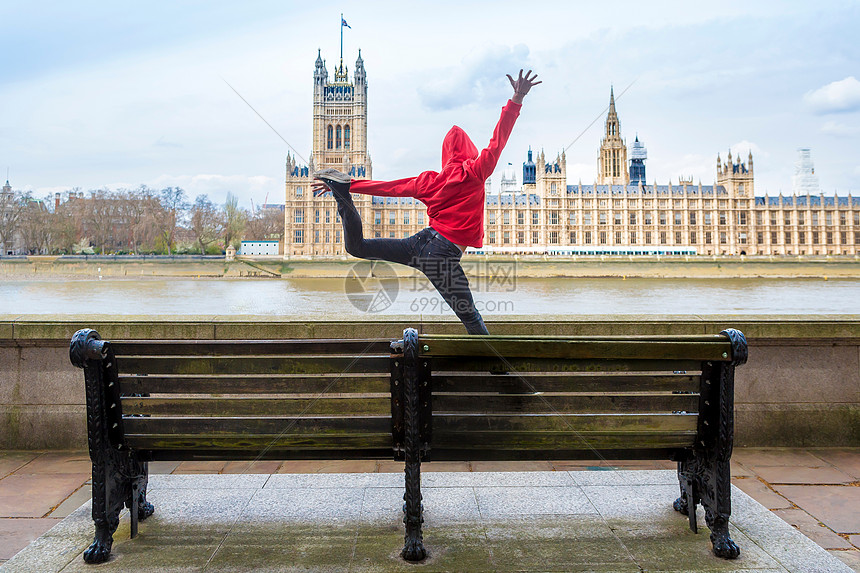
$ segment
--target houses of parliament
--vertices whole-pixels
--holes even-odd
[[[612,90],[597,160],[598,174],[596,183],[568,185],[564,152],[553,158],[528,150],[520,186],[509,169],[502,176],[500,193],[492,193],[488,182],[485,187],[485,228],[484,247],[468,251],[476,254],[614,255],[856,255],[860,249],[860,198],[820,195],[812,167],[795,175],[795,192],[790,196],[755,196],[753,156],[716,158],[716,181],[708,186],[681,178],[677,184],[658,185],[646,183],[646,149],[637,137],[628,149],[623,136]],[[284,250],[285,258],[345,255],[341,225],[331,193],[314,199],[311,189],[313,171],[333,167],[358,178],[372,178],[372,163],[367,146],[368,122],[367,113],[368,83],[360,50],[351,81],[343,60],[336,68],[332,82],[320,53],[315,61],[313,101],[313,147],[309,165],[298,165],[294,157],[287,155]],[[405,238],[427,226],[425,206],[413,198],[372,197],[353,193],[354,201],[364,223],[364,237]]]

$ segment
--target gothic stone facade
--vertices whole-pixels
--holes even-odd
[[[782,197],[755,196],[753,159],[751,154],[743,161],[729,153],[725,163],[717,156],[715,184],[706,185],[683,179],[676,185],[631,185],[627,165],[627,152],[612,94],[598,159],[598,182],[592,185],[568,185],[564,152],[549,162],[541,151],[533,162],[531,150],[523,167],[523,186],[512,192],[509,184],[501,194],[486,193],[484,247],[476,253],[572,255],[588,254],[809,255],[856,255],[860,246],[860,198],[816,195]],[[367,145],[367,82],[363,61],[359,53],[352,82],[342,61],[331,83],[323,60],[318,55],[314,73],[313,149],[309,166],[299,166],[291,155],[286,158],[285,257],[299,257],[344,255],[341,227],[333,197],[312,198],[310,174],[316,169],[335,167],[357,178],[371,178],[372,167]],[[424,205],[410,198],[369,197],[355,194],[355,204],[362,217],[366,237],[404,238],[427,226]]]

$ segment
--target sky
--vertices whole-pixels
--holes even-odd
[[[664,184],[682,177],[713,184],[717,155],[754,153],[756,195],[790,193],[798,148],[810,148],[823,193],[860,194],[860,41],[860,2],[771,2],[698,3],[655,0],[632,2],[374,2],[348,3],[247,0],[241,3],[189,0],[141,2],[47,2],[37,1],[0,4],[0,168],[8,168],[11,186],[42,196],[71,189],[181,186],[192,199],[201,193],[220,203],[232,192],[243,205],[284,202],[286,144],[225,84],[226,80],[306,159],[311,148],[313,70],[318,48],[332,75],[340,54],[340,12],[352,28],[343,29],[343,58],[351,73],[360,48],[367,72],[369,147],[376,179],[396,179],[439,167],[442,139],[452,124],[463,127],[479,147],[486,144],[511,90],[504,74],[531,68],[544,80],[528,97],[492,180],[496,189],[507,162],[513,164],[519,182],[527,149],[543,150],[549,160],[566,149],[568,183],[593,183],[610,86],[615,87],[622,134],[630,145],[637,134],[648,150],[647,180]]]

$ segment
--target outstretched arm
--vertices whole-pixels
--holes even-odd
[[[533,86],[542,82],[535,82],[537,75],[529,77],[532,73],[530,69],[524,76],[522,68],[516,81],[509,74],[507,76],[514,90],[514,94],[508,104],[503,107],[501,116],[488,145],[474,162],[474,173],[478,178],[486,180],[493,172],[510,135],[520,110],[523,98]]]

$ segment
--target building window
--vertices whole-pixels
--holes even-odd
[[[659,215],[659,224],[662,225],[666,225],[667,223],[667,216],[666,212],[660,210]]]
[[[525,242],[525,234],[523,231],[519,231],[518,233],[517,231],[517,243],[520,244],[524,244]]]
[[[854,231],[854,243],[860,245],[860,231]]]
[[[389,224],[393,225],[396,224],[396,212],[394,211],[390,211],[389,214]]]
[[[637,217],[636,218],[636,213],[630,213],[629,216],[629,224],[632,225],[636,225]]]
[[[503,214],[503,224],[506,225],[510,225],[510,212],[508,211],[504,211]]]
[[[552,182],[551,184],[550,191],[552,195],[556,195],[557,193],[557,186],[556,182]]]
[[[746,244],[747,242],[747,234],[745,233],[739,233],[738,236],[738,242],[741,244]]]
[[[770,234],[770,240],[771,244],[777,244],[778,242],[777,232],[773,231]]]
[[[592,242],[592,236],[591,231],[586,231],[585,234],[585,244],[591,244]]]
[[[712,244],[712,232],[708,231],[706,231],[705,234],[705,244]]]
[[[607,224],[607,220],[606,213],[602,212],[600,213],[599,214],[599,224],[601,225],[605,225]]]
[[[374,214],[374,222],[377,226],[381,224],[381,211],[375,211]]]
[[[814,244],[820,244],[820,236],[818,231],[813,231],[812,236],[813,245]]]
[[[539,241],[539,235],[538,231],[533,231],[532,234],[532,242],[533,244],[537,244]]]
[[[569,224],[572,226],[577,224],[577,214],[574,212],[570,212],[569,215]]]
[[[621,244],[622,242],[622,232],[620,231],[616,231],[615,234],[615,244]]]
[[[518,225],[524,225],[524,212],[522,211],[518,211],[517,214],[517,221]]]
[[[550,244],[557,244],[559,243],[558,236],[558,232],[556,231],[551,231],[549,234],[549,240]]]
[[[856,226],[860,226],[860,211],[856,212],[855,211],[853,218],[855,227]]]
[[[800,240],[798,241],[800,244],[804,244],[806,243],[805,236],[805,232],[801,231],[800,230],[798,238]]]
[[[558,225],[558,212],[556,211],[550,211],[550,225]]]
[[[804,225],[805,223],[805,215],[803,211],[799,211],[797,214],[798,220],[798,225]]]
[[[336,134],[335,141],[335,145],[336,149],[340,149],[341,147],[341,138],[342,134],[340,125],[337,125],[335,132]]]
[[[833,244],[833,234],[831,231],[827,231],[826,234],[826,243],[829,245]]]
[[[746,225],[747,223],[747,213],[745,212],[739,212],[738,215],[738,224],[741,225]]]
[[[374,238],[381,238],[381,232],[379,231],[375,231],[374,236]]]
[[[488,243],[493,244],[495,244],[495,240],[496,236],[495,231],[489,231],[488,236]]]
[[[320,211],[319,209],[315,209],[314,220],[315,223],[319,223],[320,221]]]
[[[409,232],[405,231],[403,231],[402,236],[404,239],[408,237],[409,236]]]
[[[351,131],[350,127],[347,123],[344,127],[344,148],[346,149],[350,149],[351,141]]]
[[[586,225],[591,225],[592,223],[592,217],[591,213],[584,213],[583,216],[583,224]]]
[[[341,230],[339,229],[338,228],[335,232],[335,241],[336,243],[340,243],[341,241]]]
[[[812,215],[812,226],[819,226],[819,213],[817,212],[813,212]]]
[[[644,221],[645,225],[652,225],[653,223],[652,215],[649,211],[649,213],[645,213],[644,217]]]
[[[763,233],[761,232],[757,232],[756,238],[757,244],[764,244],[764,240]]]
[[[666,244],[667,242],[667,234],[665,231],[661,231],[660,234],[660,244]]]
[[[832,226],[833,224],[833,216],[832,212],[826,212],[825,215],[825,222],[826,226]]]
[[[696,213],[694,212],[690,212],[689,215],[689,224],[691,225],[695,225],[696,223]]]
[[[389,238],[394,239],[395,237],[395,233],[394,231],[390,231],[389,234]]]
[[[296,197],[302,197],[303,195],[303,188],[299,186],[299,187],[296,188],[295,193]]]
[[[488,214],[488,224],[493,225],[496,223],[496,215],[494,211],[490,211]]]
[[[403,215],[403,223],[404,225],[408,225],[410,222],[410,215],[409,211],[405,211]]]
[[[690,234],[690,244],[695,246],[697,237],[696,238],[696,233],[695,231],[691,231]]]
[[[538,225],[539,223],[539,213],[537,212],[533,212],[532,215],[532,225]]]
[[[645,234],[645,240],[646,244],[651,244],[652,242],[652,234],[650,231],[646,231]]]
[[[327,209],[325,212],[325,221],[326,223],[330,223],[331,222],[330,217],[330,210]]]
[[[739,195],[744,195],[744,185],[743,183],[739,183],[738,187],[738,191]]]
[[[327,128],[327,149],[333,149],[333,127],[334,126],[330,125]]]
[[[755,217],[756,225],[762,226],[763,224],[763,217],[762,212],[758,211],[755,213]]]
[[[320,243],[320,232],[319,230],[315,230],[314,235],[314,243]]]
[[[301,229],[295,229],[294,232],[294,243],[299,244],[303,243],[303,230]]]
[[[840,225],[844,225],[843,226],[847,224],[847,213],[844,211],[840,211],[839,216]]]
[[[675,215],[674,219],[675,225],[679,226],[683,224],[682,221],[682,213],[677,212],[679,213],[675,213]]]
[[[303,221],[304,210],[300,208],[296,208],[294,211],[294,223],[300,224],[304,222]]]
[[[607,240],[606,232],[604,231],[600,231],[599,236],[600,244],[606,244]]]
[[[725,226],[727,221],[726,216],[726,212],[724,211],[720,211],[719,214],[719,225],[721,226]]]
[[[682,244],[682,233],[677,231],[675,233],[675,244],[678,245]]]
[[[576,242],[577,236],[575,231],[571,231],[569,234],[569,240],[570,244],[575,244]],[[860,232],[856,235],[860,236]]]
[[[630,243],[631,245],[635,245],[637,242],[637,236],[636,232],[630,232]]]
[[[704,215],[704,224],[707,225],[711,225],[712,223],[712,214],[709,212],[705,212]]]
[[[417,220],[418,218],[417,222],[418,224],[423,226],[424,224],[424,211],[419,211],[418,213]]]
[[[326,243],[330,243],[330,230],[325,230],[325,241]]]
[[[790,211],[784,213],[784,225],[788,226],[791,225],[791,213]]]
[[[726,244],[727,242],[727,237],[725,232],[720,232],[720,243],[722,244]]]
[[[510,231],[504,231],[503,234],[503,243],[505,244],[509,244],[510,242]]]
[[[784,244],[789,245],[787,244],[791,244],[791,232],[787,231],[785,232],[784,233]]]

